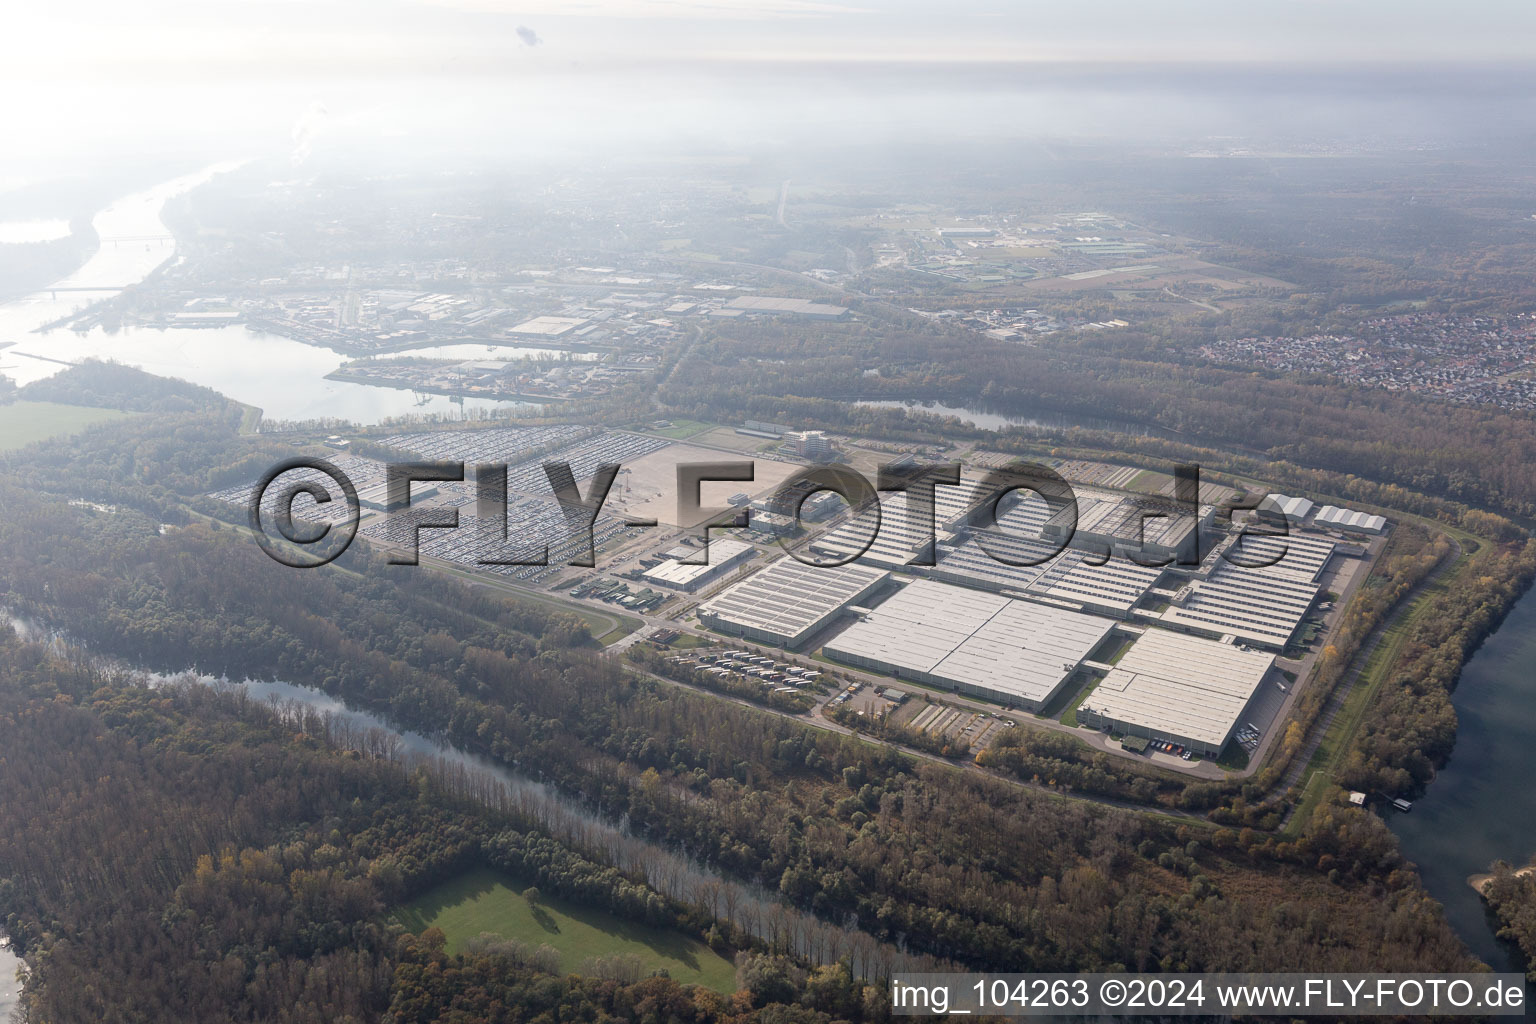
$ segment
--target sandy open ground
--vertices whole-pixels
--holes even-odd
[[[682,444],[673,445],[626,464],[627,473],[620,473],[604,509],[638,517],[654,518],[663,524],[671,526],[695,526],[701,517],[690,523],[678,523],[677,466],[681,464],[741,461],[753,461],[755,478],[751,483],[707,482],[700,487],[700,503],[705,507],[725,506],[730,495],[744,492],[755,498],[771,493],[784,481],[805,467],[795,464],[739,455]]]

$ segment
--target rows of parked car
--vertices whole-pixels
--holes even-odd
[[[687,663],[708,673],[718,675],[733,674],[756,679],[783,690],[795,689],[820,680],[821,674],[813,669],[783,664],[775,659],[752,651],[727,650],[723,651],[708,651],[697,654],[680,655],[670,660],[681,663]]]

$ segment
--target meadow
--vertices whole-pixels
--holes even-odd
[[[46,402],[18,401],[0,406],[0,451],[18,449],[34,442],[54,437],[76,434],[95,424],[121,419],[133,414],[117,410]]]
[[[445,932],[448,953],[458,953],[467,941],[487,932],[534,947],[548,944],[560,954],[562,972],[575,972],[589,957],[637,956],[647,970],[665,969],[669,976],[683,984],[699,984],[728,994],[736,989],[734,964],[700,941],[677,931],[652,927],[543,894],[532,904],[521,895],[526,887],[507,876],[488,869],[478,869],[438,886],[394,911],[394,918],[415,934],[434,926]]]

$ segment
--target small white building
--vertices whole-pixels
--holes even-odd
[[[1319,510],[1314,520],[1315,525],[1348,531],[1375,534],[1381,534],[1386,530],[1387,521],[1383,516],[1370,514],[1331,505],[1328,505]]]
[[[662,562],[643,573],[642,577],[648,584],[686,592],[694,592],[721,578],[732,569],[750,559],[756,550],[751,544],[728,538],[712,539],[708,547],[708,564],[687,564],[681,559],[696,556],[700,553],[692,548],[671,550]]]
[[[1288,522],[1293,525],[1302,523],[1315,507],[1313,502],[1303,497],[1271,493],[1259,505],[1260,510],[1266,510],[1283,514]]]

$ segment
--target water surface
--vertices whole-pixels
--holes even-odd
[[[537,411],[537,404],[416,393],[410,390],[332,381],[325,376],[348,360],[342,353],[235,325],[214,329],[129,327],[111,331],[99,327],[80,332],[60,328],[38,333],[38,329],[80,311],[141,280],[176,256],[175,241],[160,217],[167,201],[238,165],[223,163],[115,201],[92,220],[101,244],[93,256],[76,272],[31,295],[0,306],[0,341],[13,343],[0,351],[0,373],[23,385],[52,376],[87,357],[113,360],[156,374],[207,386],[237,400],[261,408],[269,420],[343,419],[364,425],[404,416],[470,417],[500,410]],[[503,348],[515,358],[548,350]],[[485,355],[485,346],[475,344],[465,358]]]
[[[1499,859],[1523,865],[1536,849],[1536,687],[1536,591],[1528,592],[1466,665],[1452,700],[1460,720],[1453,756],[1409,814],[1386,812],[1406,856],[1417,864],[1427,889],[1444,905],[1449,922],[1477,955],[1499,970],[1522,970],[1513,947],[1496,940],[1484,902],[1467,884],[1467,878]]]

